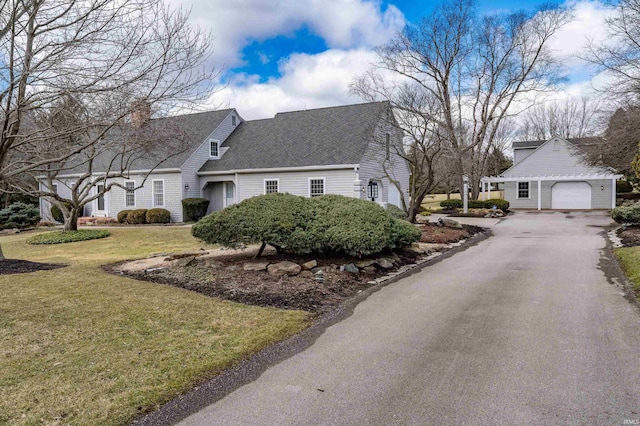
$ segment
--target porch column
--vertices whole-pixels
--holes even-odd
[[[353,181],[353,197],[356,198],[360,199],[361,198],[362,190],[361,186],[362,182],[360,179],[357,179]]]
[[[612,207],[611,207],[612,209],[616,207],[616,190],[617,192],[616,185],[617,179],[614,177],[612,180]]]
[[[485,199],[485,185],[488,183],[484,181],[481,181],[481,200],[484,201]]]
[[[538,177],[537,186],[538,190],[537,197],[538,198],[537,202],[538,210],[541,210],[541,181]]]

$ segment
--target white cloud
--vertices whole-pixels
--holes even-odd
[[[395,33],[404,27],[405,22],[404,15],[397,7],[390,5],[383,11],[379,0],[295,0],[187,0],[184,5],[191,8],[191,20],[202,28],[211,29],[215,37],[215,63],[219,66],[235,67],[242,64],[241,50],[252,41],[260,42],[281,35],[291,35],[297,30],[306,25],[315,34],[322,38],[330,48],[348,49],[374,46],[384,43]],[[175,5],[180,0],[172,0]]]
[[[353,79],[367,71],[376,60],[375,52],[365,49],[344,50],[332,49],[316,55],[302,54],[294,54],[280,63],[279,70],[282,77],[270,79],[263,83],[258,83],[255,76],[238,76],[224,89],[215,95],[215,104],[221,103],[237,108],[244,119],[271,118],[278,112],[324,107],[362,102],[359,98],[349,93],[349,86]]]

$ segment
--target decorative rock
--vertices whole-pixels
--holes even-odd
[[[245,271],[261,271],[266,270],[268,265],[269,265],[269,262],[265,261],[256,261],[254,262],[249,262],[244,264],[243,269]]]
[[[442,226],[461,229],[462,225],[458,222],[454,220],[447,218],[440,218],[438,219],[438,223],[441,227]]]
[[[359,268],[365,268],[373,265],[377,262],[373,259],[365,259],[355,262],[355,266],[356,266]]]
[[[315,273],[314,273],[309,270],[305,270],[300,273],[300,276],[306,278],[310,278],[314,279],[315,277]]]
[[[421,224],[426,224],[430,222],[429,217],[430,216],[426,216],[419,214],[415,216],[415,219],[416,223]]]
[[[236,265],[231,265],[225,268],[228,271],[239,271],[241,269],[240,266]]]
[[[391,255],[387,256],[387,257],[395,263],[399,262],[400,260],[399,256],[394,252],[392,252]]]
[[[312,260],[307,262],[306,262],[301,265],[303,270],[311,270],[316,267],[318,266],[317,261],[316,260]]]
[[[377,270],[376,270],[375,266],[367,266],[362,269],[362,270],[364,273],[371,274],[375,274]]]
[[[427,254],[434,250],[433,249],[432,244],[418,242],[414,242],[411,246],[411,250],[419,254]]]
[[[194,256],[188,256],[190,257],[185,257],[179,258],[176,262],[176,266],[182,267],[186,267],[192,264],[196,257]]]
[[[354,274],[358,274],[360,271],[358,267],[355,264],[351,263],[349,264],[344,265],[344,271],[349,272]]]
[[[181,253],[173,254],[165,258],[164,261],[171,261],[179,259],[186,258],[201,256],[203,254],[199,252],[188,252],[186,253]]]
[[[380,258],[375,260],[377,261],[375,262],[380,268],[385,269],[389,269],[393,267],[393,263],[388,259],[384,258]]]
[[[298,275],[301,271],[301,266],[293,262],[287,261],[283,261],[278,263],[268,265],[267,269],[270,274],[276,276],[285,276],[283,275],[293,276]]]

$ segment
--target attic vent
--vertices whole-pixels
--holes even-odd
[[[236,116],[232,115],[231,118],[231,122],[232,126],[236,126]]]

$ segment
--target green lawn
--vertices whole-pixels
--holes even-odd
[[[303,312],[254,307],[214,299],[193,292],[106,274],[98,266],[122,260],[144,257],[153,252],[181,251],[203,247],[190,234],[189,229],[180,227],[128,228],[113,227],[109,238],[67,244],[36,246],[26,244],[25,240],[34,234],[21,234],[0,238],[6,257],[36,261],[68,263],[70,267],[19,275],[0,275],[0,424],[127,424],[139,413],[149,411],[270,344],[295,334],[309,325],[309,315]]]
[[[626,247],[613,250],[616,257],[620,263],[626,275],[631,282],[637,298],[640,298],[640,245],[635,247]]]
[[[432,211],[436,211],[441,210],[440,202],[448,198],[445,194],[428,194],[424,199],[421,205],[424,209],[429,209]],[[504,199],[504,191],[491,191],[491,198]],[[451,194],[450,197],[452,199],[460,199],[460,193],[456,194]],[[478,198],[481,199],[481,196]]]

